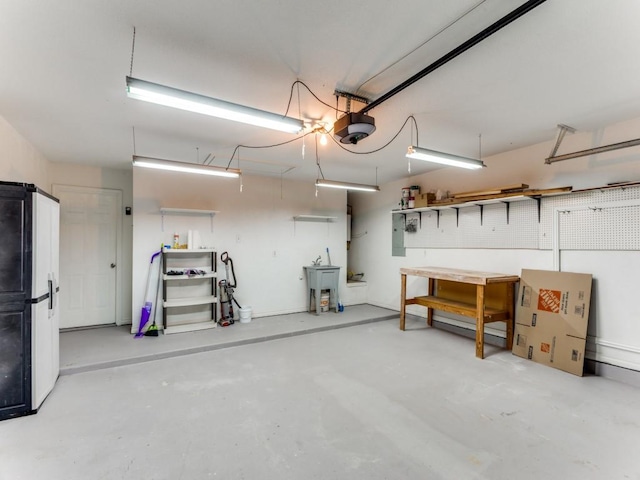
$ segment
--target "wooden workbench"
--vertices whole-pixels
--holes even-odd
[[[514,306],[514,288],[519,279],[518,275],[514,275],[437,267],[400,268],[401,280],[400,330],[405,330],[405,321],[406,305],[417,304],[427,308],[427,325],[432,326],[433,310],[437,310],[474,318],[476,322],[476,356],[484,359],[484,325],[491,322],[502,321],[506,323],[506,348],[511,349],[513,340]],[[406,294],[406,275],[428,277],[428,295],[407,299]]]

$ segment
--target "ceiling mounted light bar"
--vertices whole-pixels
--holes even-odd
[[[162,159],[133,155],[133,166],[187,173],[215,176],[219,176],[231,178],[238,178],[242,172],[239,169],[227,168],[198,164],[188,163]]]
[[[292,133],[298,133],[305,127],[301,120],[265,111],[186,91],[126,76],[126,80],[128,97],[170,107],[267,128]]]
[[[414,159],[451,166],[468,169],[479,169],[485,167],[484,163],[480,160],[473,159],[469,158],[423,148],[415,146],[410,146],[406,155],[407,158]]]
[[[370,185],[328,180],[323,179],[319,179],[315,181],[317,187],[326,187],[359,191],[375,192],[380,191],[379,186],[375,185]]]

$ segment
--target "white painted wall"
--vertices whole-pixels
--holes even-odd
[[[80,165],[50,162],[32,145],[9,124],[4,118],[0,116],[0,180],[17,182],[32,183],[51,194],[53,184],[57,184],[121,190],[124,205],[132,206],[132,171],[101,168]],[[117,324],[131,323],[131,285],[132,217],[122,216],[122,229],[121,262],[117,287],[117,294],[121,300],[119,303],[120,307],[117,313]]]
[[[150,258],[163,242],[171,244],[174,232],[179,233],[184,243],[188,229],[199,230],[203,245],[215,247],[219,255],[226,250],[233,260],[238,284],[235,295],[240,304],[251,306],[255,317],[306,311],[306,281],[302,266],[308,265],[320,255],[327,265],[326,247],[330,249],[332,264],[342,266],[340,273],[340,290],[344,292],[346,281],[346,191],[321,189],[316,197],[314,184],[310,182],[295,182],[271,178],[244,176],[242,193],[239,180],[208,177],[146,169],[134,169],[133,176],[134,193],[133,218],[133,320],[132,331],[136,331],[144,296],[143,292]],[[212,233],[209,217],[179,216],[160,216],[160,207],[215,210],[220,212],[214,216]],[[294,221],[293,216],[304,214],[336,216],[337,220],[331,223]],[[224,275],[223,265],[219,261],[218,270]]]
[[[116,322],[119,325],[132,323],[131,311],[132,297],[132,260],[133,226],[132,216],[125,216],[124,207],[133,205],[133,183],[131,170],[101,168],[92,166],[63,163],[51,163],[51,184],[97,188],[121,191],[122,196],[123,210],[120,214],[121,241],[118,246],[119,254],[116,289],[117,301]]]
[[[445,168],[384,185],[379,195],[350,194],[349,201],[353,208],[352,242],[349,254],[349,269],[365,272],[368,286],[368,303],[398,311],[400,302],[400,284],[399,267],[432,265],[519,274],[522,268],[554,270],[553,250],[412,248],[407,250],[406,257],[391,257],[391,210],[396,208],[401,195],[401,188],[410,185],[420,185],[423,192],[437,189],[454,192],[470,191],[517,183],[529,184],[533,188],[547,188],[571,186],[575,189],[601,186],[611,182],[640,180],[640,147],[625,149],[600,155],[575,159],[551,165],[543,164],[555,143],[554,132],[550,132],[551,141],[483,159],[488,167],[479,172]],[[640,310],[631,285],[637,285],[638,252],[618,251],[600,252],[582,251],[564,255],[561,270],[593,273],[596,285],[588,338],[588,358],[640,371]],[[566,136],[558,154],[566,153],[637,138],[640,125],[639,119],[610,126],[596,132],[578,133]],[[410,296],[426,291],[426,279],[408,277],[408,292]],[[422,316],[426,314],[424,307],[410,306],[409,312]]]
[[[178,176],[152,171],[132,172],[65,164],[52,164],[0,116],[0,180],[33,183],[50,192],[52,183],[122,190],[124,205],[133,205],[134,217],[123,217],[123,266],[131,265],[131,275],[123,274],[119,294],[123,296],[122,322],[133,321],[132,332],[137,328],[149,255],[163,242],[170,242],[175,227],[185,234],[192,225],[201,231],[204,242],[212,244],[221,252],[227,250],[235,262],[239,284],[237,299],[253,307],[255,316],[302,311],[306,308],[302,266],[321,255],[326,264],[325,248],[330,247],[333,263],[341,266],[341,296],[344,304],[362,295],[350,296],[346,287],[346,196],[345,192],[321,190],[316,199],[313,185],[266,178],[244,177],[244,192],[240,194],[237,181]],[[397,310],[399,306],[399,268],[403,266],[436,265],[513,273],[519,273],[522,268],[554,269],[552,250],[408,249],[406,257],[391,257],[391,209],[396,207],[402,186],[420,184],[423,191],[434,190],[466,191],[522,182],[534,188],[547,188],[570,185],[576,189],[603,185],[610,182],[640,179],[640,149],[636,147],[600,155],[575,159],[549,166],[543,163],[554,143],[555,131],[551,130],[548,142],[483,159],[488,167],[477,173],[446,168],[384,185],[379,195],[351,194],[349,202],[353,207],[353,226],[349,265],[352,270],[365,273],[368,303]],[[640,315],[635,297],[637,284],[634,273],[640,268],[637,252],[583,252],[563,253],[562,270],[594,273],[595,280],[594,301],[588,339],[588,357],[615,365],[640,370]],[[640,118],[591,132],[567,135],[558,153],[564,153],[636,138],[640,123]],[[214,221],[214,233],[210,233],[208,219],[171,219],[163,233],[159,211],[160,206],[220,210]],[[329,224],[293,222],[292,217],[299,214],[326,214],[338,217],[337,222]],[[425,289],[426,279],[409,279],[409,294]],[[415,314],[424,315],[424,309],[412,307]]]
[[[31,183],[50,193],[51,182],[50,181],[50,162],[33,146],[21,135],[0,115],[0,181],[6,181],[26,183]]]

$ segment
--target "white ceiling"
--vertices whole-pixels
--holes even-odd
[[[130,169],[135,143],[136,154],[201,163],[210,152],[216,165],[227,165],[237,144],[257,146],[281,143],[296,136],[127,99],[124,78],[130,72],[134,25],[136,30],[132,72],[134,77],[278,113],[285,113],[293,81],[302,80],[321,100],[335,106],[335,88],[377,98],[524,2],[520,0],[405,0],[326,0],[319,2],[296,0],[181,0],[0,0],[0,114],[50,160]],[[420,146],[477,158],[480,133],[483,157],[554,138],[559,122],[585,131],[640,116],[640,64],[638,60],[640,1],[629,0],[549,0],[537,8],[369,112],[376,120],[377,132],[349,149],[362,153],[380,148],[392,139],[410,114],[417,119]],[[332,142],[317,150],[325,178],[366,183],[383,183],[407,176],[406,148],[414,139],[409,123],[391,144],[377,153],[362,155],[347,153]],[[308,180],[317,178],[312,134],[304,139],[306,155],[302,156],[302,139],[282,147],[240,150],[241,169]],[[337,114],[302,88],[295,88],[289,115],[312,121],[334,122]],[[413,174],[427,171],[427,166],[412,163]],[[354,102],[352,111],[364,106]]]

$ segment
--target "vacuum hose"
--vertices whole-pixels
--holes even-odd
[[[234,269],[233,264],[233,260],[228,256],[228,252],[224,251],[221,255],[220,260],[225,264],[226,276],[226,283],[229,287],[233,288],[237,288],[237,283]],[[233,282],[231,282],[229,275],[230,270],[233,278]]]

